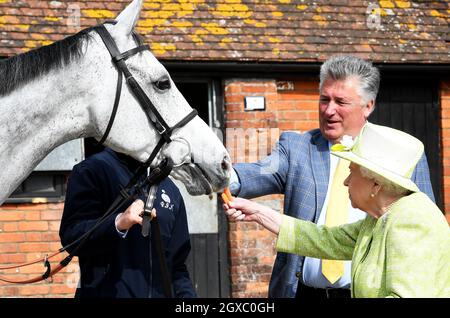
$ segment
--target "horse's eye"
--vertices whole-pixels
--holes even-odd
[[[163,91],[170,89],[171,85],[170,80],[166,79],[164,80],[160,80],[153,83],[153,84],[158,90]]]

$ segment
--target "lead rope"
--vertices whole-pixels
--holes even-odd
[[[145,187],[149,185],[158,184],[169,175],[173,167],[173,161],[169,158],[165,158],[156,168],[152,170],[149,176],[142,181],[138,181],[140,176],[142,176],[142,171],[146,170],[145,166],[140,166],[135,173],[125,188],[122,189],[114,201],[102,217],[84,234],[76,240],[65,246],[49,256],[27,263],[11,266],[0,267],[0,270],[10,269],[23,267],[44,261],[46,269],[45,273],[39,276],[29,279],[16,281],[0,276],[0,281],[17,284],[25,284],[38,282],[50,278],[57,273],[63,268],[67,266],[78,251],[87,241],[91,234],[114,213],[117,212],[118,208],[129,198],[133,198]],[[78,244],[53,270],[48,260],[65,251],[76,244]]]
[[[142,234],[145,238],[150,235],[149,240],[151,245],[151,237],[154,237],[155,246],[160,268],[162,275],[163,288],[164,292],[166,298],[173,298],[173,293],[172,282],[170,278],[170,272],[167,263],[165,255],[165,249],[164,242],[162,239],[161,232],[158,220],[158,215],[154,216],[151,213],[154,206],[154,201],[155,201],[159,184],[155,184],[150,187],[149,192],[142,215],[143,219],[142,226]]]

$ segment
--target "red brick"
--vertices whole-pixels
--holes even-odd
[[[319,82],[317,81],[305,82],[307,81],[304,81],[300,82],[296,82],[295,85],[296,91],[302,92],[304,93],[305,92],[319,94]]]
[[[38,232],[29,232],[25,234],[26,236],[26,241],[29,242],[41,242],[43,240],[42,233]]]
[[[22,220],[24,217],[24,212],[12,211],[6,210],[2,210],[4,211],[0,211],[0,222],[5,221],[15,221]]]
[[[46,267],[42,265],[44,264],[40,262],[38,263],[22,267],[15,271],[18,271],[16,272],[24,275],[29,274],[30,276],[34,276],[34,274],[39,274],[45,272]]]
[[[20,222],[19,225],[19,230],[22,231],[44,231],[48,230],[48,222],[44,221],[36,221],[34,222]]]
[[[16,210],[18,209],[18,205],[16,204],[10,204],[6,203],[1,206],[0,207],[0,211],[9,210]]]
[[[49,285],[30,285],[32,284],[21,287],[19,293],[23,296],[29,296],[33,295],[34,297],[37,295],[44,295],[48,293],[50,289]]]
[[[308,120],[308,114],[307,112],[299,111],[283,111],[279,112],[278,116],[280,120],[291,120],[289,121],[302,120],[300,121]]]
[[[48,209],[47,208],[47,204],[43,204],[39,203],[40,204],[26,204],[20,205],[20,209],[26,211],[32,210],[36,210],[40,211]]]
[[[24,233],[17,233],[11,232],[13,233],[0,233],[0,242],[23,242],[25,238],[25,237]]]
[[[227,111],[231,111],[228,107],[229,104],[240,105],[242,105],[242,109],[243,111],[244,100],[244,96],[240,94],[235,94],[231,95],[226,95],[225,100]]]
[[[33,243],[35,242],[31,243],[23,244],[19,245],[19,250],[22,252],[46,252],[50,251],[49,244],[50,243]]]
[[[13,264],[25,263],[26,261],[26,255],[22,253],[23,254],[11,253],[3,253],[1,254],[0,255],[0,264],[10,263]]]
[[[306,92],[296,91],[293,91],[289,92],[283,92],[278,94],[278,98],[281,100],[296,101],[294,102],[303,101],[312,101],[316,103],[317,105],[319,98],[319,94],[315,92]]]
[[[5,232],[16,232],[18,229],[18,223],[16,222],[4,222],[2,225],[4,233]]]
[[[58,232],[60,227],[60,221],[49,221],[48,224],[48,230]]]
[[[268,91],[268,89],[266,85],[258,84],[254,84],[256,85],[246,85],[241,88],[242,92],[245,96],[264,96],[264,93]]]
[[[225,104],[226,110],[225,116],[230,112],[244,111],[244,104],[242,103],[230,103],[228,102]]]
[[[231,112],[226,114],[226,118],[229,120],[250,120],[255,118],[253,117],[255,117],[253,112]]]
[[[76,288],[70,287],[65,284],[51,284],[50,287],[50,294],[70,294],[74,295]]]
[[[39,211],[25,211],[24,214],[24,220],[29,221],[35,221],[40,220],[41,214],[43,212]]]
[[[443,99],[445,98],[441,99],[441,104],[442,112],[444,115],[445,110],[446,110],[450,109],[450,99]],[[445,113],[448,114],[448,112]],[[447,118],[446,116],[445,118]]]
[[[441,131],[441,138],[450,138],[450,129],[444,129],[442,130]],[[444,152],[443,156],[447,155]]]
[[[42,211],[40,214],[40,219],[43,220],[55,220],[59,221],[61,219],[62,215],[62,211],[52,210],[45,210],[47,211]]]
[[[17,286],[0,286],[0,296],[7,297],[14,297],[19,295],[19,287]]]
[[[8,253],[15,252],[19,249],[18,248],[17,244],[7,243],[3,242],[5,241],[0,241],[0,253]]]
[[[234,83],[226,83],[225,88],[225,93],[226,95],[231,94],[238,94],[242,93],[241,88],[241,83],[236,83],[236,82]]]
[[[48,204],[48,209],[51,210],[59,210],[59,212],[55,212],[60,214],[61,217],[64,206],[64,203],[51,203],[53,204]]]
[[[42,241],[59,241],[60,239],[59,234],[56,232],[48,232],[50,233],[45,232],[43,233],[41,233],[41,237]]]

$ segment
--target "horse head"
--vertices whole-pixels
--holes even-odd
[[[184,183],[189,193],[193,195],[207,194],[221,189],[227,184],[231,169],[230,158],[223,144],[212,130],[197,116],[182,126],[174,129],[171,137],[172,141],[164,147],[157,158],[170,157],[176,165],[172,175]],[[104,144],[115,150],[129,155],[142,162],[147,161],[161,136],[136,98],[135,94],[124,82],[116,115]],[[143,50],[126,59],[127,67],[157,111],[169,127],[174,127],[193,110],[176,87],[168,72],[149,50]],[[97,140],[101,139],[109,123],[115,98],[113,93],[116,89],[118,73],[109,53],[99,34],[92,31],[91,37],[86,46],[84,63],[92,77],[88,82],[98,84],[88,89],[96,91],[96,98],[89,103],[89,112],[92,124],[89,129]],[[134,35],[134,28],[138,20],[142,6],[143,0],[135,0],[117,16],[115,24],[104,24],[121,53],[137,47],[138,44]],[[151,164],[157,164],[157,160]]]

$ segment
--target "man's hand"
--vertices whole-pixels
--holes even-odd
[[[130,229],[133,225],[138,224],[142,224],[142,217],[140,216],[144,209],[144,203],[141,199],[137,199],[129,206],[125,212],[119,214],[116,220],[116,228],[120,231],[126,231]]]

